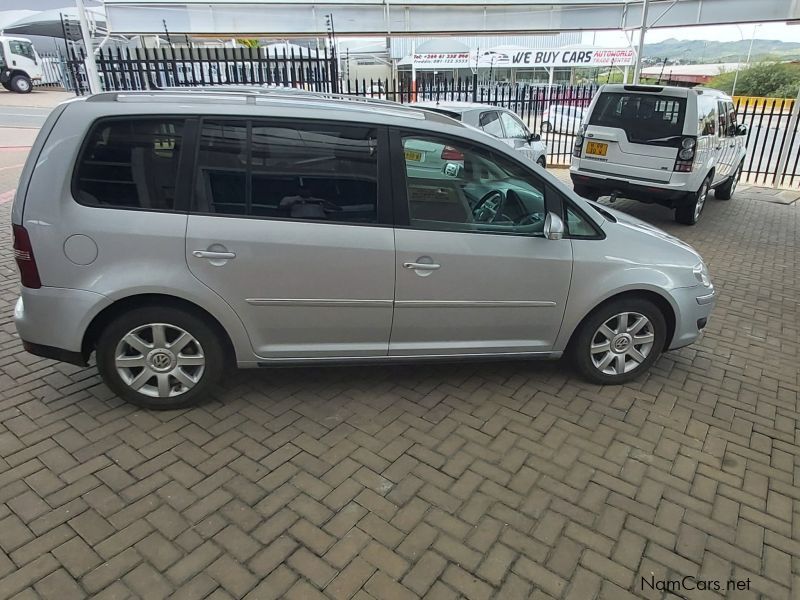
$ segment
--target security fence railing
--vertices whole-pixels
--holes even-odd
[[[393,100],[401,103],[466,101],[507,108],[517,113],[533,133],[539,133],[548,147],[548,165],[566,166],[570,164],[575,137],[584,122],[586,110],[599,86],[595,85],[552,86],[532,83],[505,83],[480,81],[476,75],[467,78],[412,82],[408,76],[397,79],[340,79],[337,56],[327,49],[269,48],[167,48],[103,49],[95,57],[104,90],[147,90],[178,86],[273,85],[300,88],[307,90]],[[800,137],[798,133],[798,120],[791,118],[794,101],[785,99],[736,98],[737,120],[748,127],[746,156],[743,171],[744,181],[759,185],[800,186]],[[88,90],[83,57],[74,53],[60,64],[61,77],[65,87],[83,95]]]

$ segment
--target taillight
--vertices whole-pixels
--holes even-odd
[[[441,154],[441,159],[449,161],[464,161],[464,154],[456,149],[449,146],[445,146]]]
[[[690,172],[692,171],[696,148],[696,138],[692,137],[682,137],[680,148],[679,148],[674,167],[674,171],[679,172]]]
[[[26,229],[19,225],[13,225],[13,249],[14,255],[21,277],[21,284],[25,287],[35,289],[42,288],[41,283],[29,235]]]

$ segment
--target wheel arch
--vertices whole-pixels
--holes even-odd
[[[216,317],[207,310],[191,301],[171,295],[154,293],[144,293],[124,297],[103,308],[91,321],[85,331],[81,346],[81,353],[86,360],[95,349],[98,340],[103,330],[117,317],[132,309],[146,307],[171,307],[189,312],[200,317],[214,330],[223,346],[225,357],[233,366],[236,362],[236,355],[235,348],[229,334]]]
[[[567,351],[571,349],[574,340],[586,321],[599,310],[611,303],[623,298],[642,298],[650,301],[658,307],[664,317],[667,329],[663,350],[667,350],[670,346],[674,335],[677,321],[677,317],[674,308],[668,299],[661,294],[655,291],[647,289],[632,289],[615,293],[606,298],[596,305],[583,315],[571,332],[566,347]]]

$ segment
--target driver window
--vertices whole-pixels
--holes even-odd
[[[403,143],[410,227],[419,229],[519,235],[542,235],[546,213],[544,185],[535,174],[510,159],[490,150],[464,142],[425,136],[404,136]]]
[[[527,140],[529,134],[522,123],[508,113],[503,112],[501,115],[501,119],[506,132],[506,137],[509,138],[522,139]]]

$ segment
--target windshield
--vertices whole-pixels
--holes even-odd
[[[680,147],[687,98],[641,93],[625,93],[603,92],[598,99],[588,124],[625,130],[629,142],[676,147]]]
[[[12,40],[8,42],[10,53],[27,58],[34,61],[36,60],[32,44],[26,41]]]

